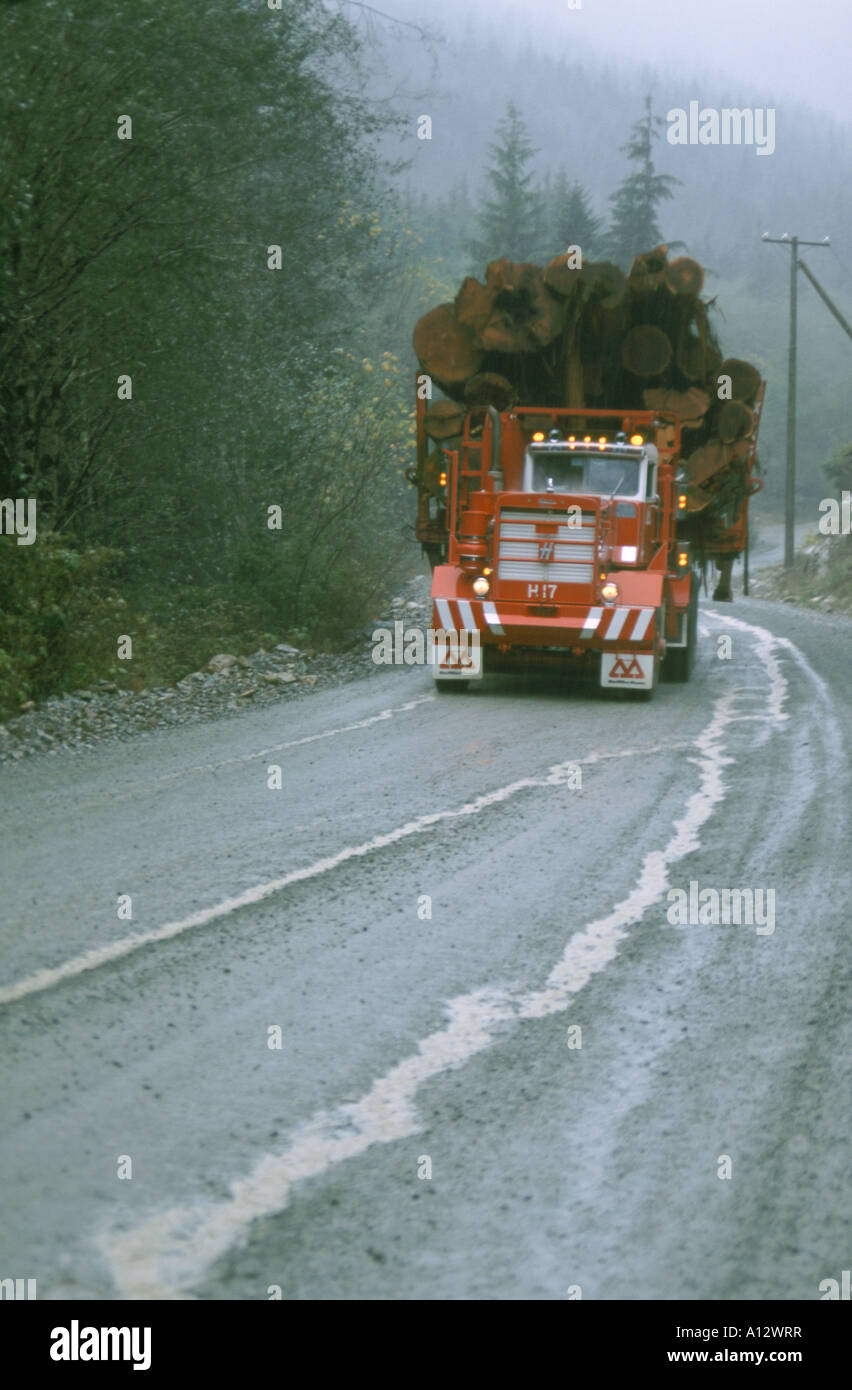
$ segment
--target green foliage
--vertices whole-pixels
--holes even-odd
[[[118,551],[95,547],[78,548],[68,537],[40,531],[36,545],[19,548],[13,536],[0,536],[0,710],[10,711],[27,699],[38,699],[58,689],[69,689],[87,682],[94,667],[103,677],[115,663],[118,635],[127,631],[126,604],[115,591],[113,582],[121,557]]]
[[[620,147],[635,168],[625,177],[611,197],[612,218],[606,241],[609,257],[626,269],[636,254],[661,243],[663,239],[658,222],[658,208],[660,203],[674,196],[672,190],[680,181],[672,176],[656,173],[653,158],[653,143],[659,136],[659,127],[665,123],[663,118],[652,115],[651,98],[649,94],[645,99],[645,114],[633,124],[628,142]]]
[[[549,201],[552,254],[566,251],[569,245],[578,245],[581,249],[584,260],[596,260],[604,252],[604,241],[602,235],[602,220],[593,213],[588,194],[579,182],[569,183],[564,169],[560,169],[554,181]]]
[[[534,186],[530,163],[536,152],[531,144],[523,118],[513,103],[509,101],[504,118],[497,125],[497,140],[488,148],[492,161],[487,170],[487,182],[492,194],[484,198],[476,215],[480,235],[470,248],[478,268],[483,263],[502,256],[517,261],[528,261],[541,252],[541,208],[539,196]]]
[[[394,361],[381,368],[381,353],[399,351],[420,296],[412,232],[389,195],[375,140],[397,123],[367,98],[359,32],[318,0],[288,0],[281,11],[212,0],[200,12],[195,0],[47,0],[46,4],[4,7],[0,19],[6,81],[0,94],[0,347],[0,497],[35,497],[39,505],[39,540],[14,552],[16,584],[46,597],[17,616],[33,613],[33,647],[16,627],[22,649],[7,687],[16,696],[45,692],[51,661],[60,687],[74,662],[46,632],[57,561],[50,550],[50,583],[40,568],[44,532],[75,533],[82,556],[121,547],[123,594],[140,594],[159,618],[150,647],[163,654],[159,672],[174,665],[163,623],[185,621],[185,607],[164,600],[177,589],[204,595],[224,630],[233,611],[266,630],[297,620],[310,633],[361,623],[359,609],[399,559],[398,522],[408,504],[402,454],[411,410]],[[265,508],[275,502],[285,508],[285,533],[268,532]],[[190,668],[204,643],[175,641]],[[132,376],[132,400],[118,399],[117,378]],[[132,118],[132,140],[117,139],[119,116]],[[374,388],[361,360],[374,361],[383,386]],[[268,247],[281,247],[282,268],[269,269]]]
[[[839,491],[852,491],[852,444],[847,444],[834,452],[830,459],[823,464],[824,471],[831,483]]]

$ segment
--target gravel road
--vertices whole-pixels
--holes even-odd
[[[732,605],[703,604],[698,668],[689,686],[664,685],[642,705],[546,677],[493,677],[466,695],[436,696],[423,668],[389,668],[217,717],[9,760],[0,771],[3,905],[0,1006],[3,1201],[0,1274],[38,1279],[39,1298],[414,1299],[818,1299],[818,1283],[848,1267],[852,1243],[848,1131],[852,1038],[850,1011],[850,621],[741,599]],[[674,893],[749,889],[763,905],[763,923],[672,925]]]

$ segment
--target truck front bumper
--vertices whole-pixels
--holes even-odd
[[[657,607],[633,605],[550,605],[453,598],[433,598],[433,627],[457,635],[462,653],[467,645],[472,661],[434,663],[435,679],[475,679],[481,677],[484,668],[509,669],[532,665],[596,668],[602,687],[648,689],[653,686]]]

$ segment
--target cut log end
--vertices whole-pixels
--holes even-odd
[[[671,343],[668,337],[660,328],[650,324],[641,324],[633,327],[623,340],[621,347],[621,361],[626,370],[636,376],[649,378],[657,376],[663,372],[670,362],[672,353]]]
[[[457,321],[453,303],[445,303],[426,314],[417,322],[413,337],[414,350],[424,371],[442,383],[463,384],[481,368],[482,352],[476,346],[470,329]]]

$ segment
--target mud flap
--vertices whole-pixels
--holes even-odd
[[[436,685],[483,679],[483,654],[478,631],[464,632],[460,640],[444,642],[436,641],[430,653],[429,660]]]
[[[618,688],[632,690],[653,690],[655,683],[655,653],[615,652],[601,654],[600,686],[604,688]]]

